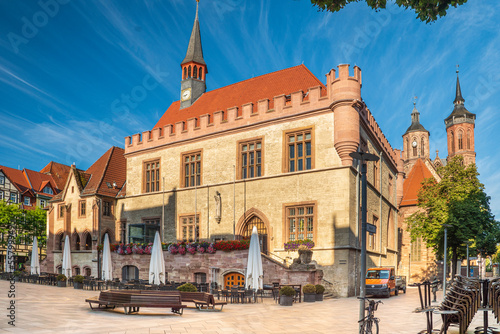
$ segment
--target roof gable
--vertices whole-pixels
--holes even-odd
[[[422,185],[422,181],[427,178],[433,178],[434,176],[421,159],[417,159],[417,160],[410,171],[407,178],[404,180],[403,189],[403,197],[401,201],[400,206],[416,206],[418,202],[418,193],[420,190]]]
[[[126,178],[126,162],[123,149],[118,147],[112,147],[95,162],[85,173],[91,175],[91,176],[84,188],[82,195],[98,194],[106,196],[115,197],[125,182]]]
[[[51,161],[39,172],[46,174],[51,175],[56,185],[56,188],[61,190],[64,189],[65,184],[71,168],[70,166]]]
[[[214,90],[206,92],[189,107],[180,109],[180,101],[174,101],[153,128],[162,128],[167,125],[172,124],[194,118],[198,118],[202,115],[207,114],[213,115],[214,112],[222,110],[224,111],[233,107],[239,107],[241,111],[241,106],[248,103],[256,103],[261,100],[266,99],[270,100],[270,109],[272,106],[274,97],[299,91],[307,92],[309,88],[320,86],[322,89],[322,95],[326,93],[326,89],[322,82],[311,73],[307,67],[303,65],[299,65],[253,78]]]
[[[31,189],[30,185],[22,170],[20,170],[4,166],[0,166],[0,169],[3,173],[20,193],[25,193]]]

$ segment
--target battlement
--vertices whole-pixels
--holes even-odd
[[[125,154],[129,153],[198,137],[233,129],[313,110],[329,107],[331,103],[328,97],[328,93],[320,86],[308,88],[308,92],[298,91],[276,96],[271,100],[267,99],[247,103],[240,106],[236,106],[223,110],[213,111],[202,115],[162,127],[129,136],[125,138]]]
[[[388,140],[382,131],[380,127],[369,109],[365,107],[360,112],[360,117],[371,130],[373,134],[377,137],[382,148],[396,168],[398,165],[398,153],[401,154],[399,150],[393,149]]]

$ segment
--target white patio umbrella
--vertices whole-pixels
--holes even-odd
[[[72,276],[71,254],[70,249],[70,242],[69,237],[70,236],[66,235],[65,240],[64,250],[63,252],[62,273],[63,274],[68,278]]]
[[[165,284],[165,265],[162,248],[159,232],[157,231],[155,235],[154,243],[152,248],[149,272],[149,283],[158,285],[161,283]]]
[[[39,258],[38,254],[37,237],[35,236],[33,237],[33,241],[31,257],[30,271],[32,275],[40,275]]]
[[[253,289],[255,290],[263,288],[263,276],[262,261],[258,234],[256,225],[254,226],[252,232],[250,243],[248,259],[247,266],[247,272],[246,274],[245,285],[247,289]]]
[[[111,280],[113,279],[112,274],[112,269],[111,254],[109,240],[108,234],[106,232],[103,246],[102,265],[102,280],[106,281]]]

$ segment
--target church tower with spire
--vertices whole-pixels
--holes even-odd
[[[414,102],[414,107],[411,116],[412,123],[403,135],[403,141],[404,145],[403,150],[404,172],[407,174],[415,163],[418,158],[425,160],[425,159],[430,157],[429,146],[429,131],[426,130],[420,122],[420,114],[416,107],[416,102]]]
[[[464,163],[466,164],[475,163],[475,158],[476,154],[474,146],[474,131],[476,115],[467,110],[464,105],[465,100],[462,96],[460,84],[457,69],[456,96],[454,102],[454,108],[452,112],[444,121],[446,126],[448,151],[448,160],[452,158],[456,155],[460,155],[464,157]]]
[[[202,94],[206,92],[206,82],[207,66],[204,60],[202,47],[200,30],[198,16],[198,10],[199,0],[196,0],[196,15],[185,58],[181,63],[182,74],[181,89],[181,103],[180,108],[182,109],[191,106]]]

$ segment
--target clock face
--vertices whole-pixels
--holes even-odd
[[[415,147],[417,146],[417,142],[415,141],[413,141],[412,146]]]
[[[191,88],[190,88],[183,90],[181,93],[181,100],[184,101],[188,100],[191,96]]]

